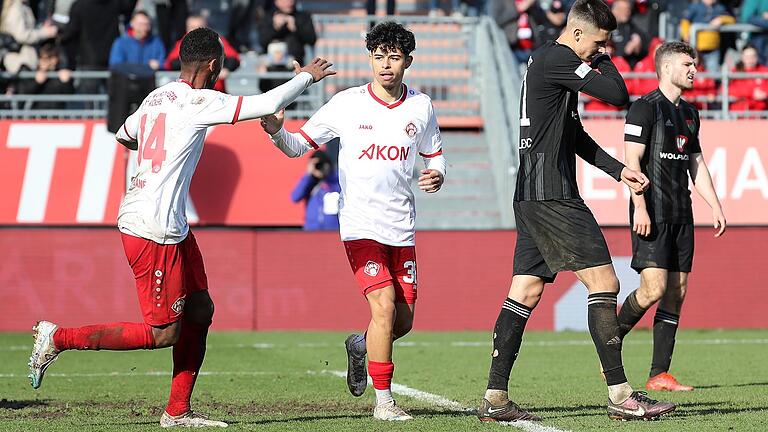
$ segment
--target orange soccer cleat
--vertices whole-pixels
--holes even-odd
[[[661,391],[690,391],[694,389],[692,386],[683,385],[678,382],[676,378],[667,372],[663,372],[648,379],[646,386],[646,390]]]

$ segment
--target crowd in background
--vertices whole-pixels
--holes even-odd
[[[222,35],[226,57],[218,89],[224,91],[226,77],[241,66],[241,53],[258,52],[260,60],[249,71],[254,72],[291,71],[293,60],[304,62],[306,48],[314,45],[317,38],[310,13],[303,11],[296,0],[234,0],[227,2],[208,0],[3,0],[0,18],[0,51],[3,69],[12,74],[27,70],[37,72],[34,77],[23,80],[12,79],[4,83],[5,93],[64,94],[71,93],[96,94],[105,92],[105,82],[97,80],[80,79],[76,88],[72,81],[71,70],[92,71],[114,70],[151,73],[157,70],[179,70],[179,40],[193,28],[210,25]],[[612,34],[611,51],[621,72],[653,72],[654,47],[659,44],[659,16],[662,10],[679,19],[679,38],[690,41],[691,25],[708,24],[708,29],[697,33],[695,41],[699,54],[699,72],[720,72],[723,68],[736,72],[764,72],[768,53],[768,0],[698,0],[608,0],[619,26]],[[565,24],[567,12],[574,0],[421,0],[430,16],[468,16],[487,14],[493,17],[506,36],[515,58],[524,65],[532,50],[557,37]],[[728,94],[736,110],[766,110],[768,79],[742,78],[729,82]],[[717,109],[716,96],[720,90],[719,79],[699,75],[695,89],[687,94],[700,108]],[[720,32],[719,27],[734,23],[747,23],[766,29],[766,34],[753,34],[746,45],[735,40],[739,34]],[[627,83],[632,96],[643,95],[654,82],[654,78],[628,78]],[[614,109],[595,100],[585,104],[590,110],[609,110]],[[261,81],[261,91],[268,90],[284,80]],[[386,13],[396,13],[397,1],[385,1]],[[376,0],[367,0],[368,13],[376,13]],[[64,103],[37,103],[53,110]]]

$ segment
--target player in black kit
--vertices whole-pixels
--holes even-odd
[[[629,295],[619,313],[619,321],[622,339],[653,304],[659,302],[654,319],[654,343],[652,365],[646,388],[652,390],[690,391],[693,387],[680,384],[669,372],[681,307],[686,294],[688,275],[692,267],[694,247],[693,217],[688,179],[689,173],[697,191],[712,209],[716,237],[722,235],[726,227],[726,221],[709,172],[703,158],[699,140],[699,114],[695,107],[681,98],[681,91],[692,88],[696,71],[694,49],[684,42],[668,42],[661,45],[655,54],[655,65],[660,87],[634,102],[627,114],[625,128],[625,162],[629,168],[641,170],[651,179],[651,187],[644,196],[633,196],[630,202],[630,217],[633,254],[631,267],[640,273],[640,287]]]
[[[537,416],[519,408],[508,396],[508,382],[513,363],[518,354],[526,321],[541,298],[545,283],[554,281],[557,271],[572,270],[588,289],[588,326],[605,374],[609,394],[608,413],[611,418],[630,419],[649,419],[674,410],[674,405],[649,399],[641,392],[633,391],[624,374],[621,356],[621,340],[616,312],[618,283],[605,240],[594,217],[579,195],[575,173],[576,155],[606,172],[617,181],[623,181],[636,193],[642,193],[648,186],[648,180],[642,173],[627,168],[600,148],[584,130],[577,111],[578,91],[583,92],[617,106],[628,104],[628,93],[622,78],[608,56],[604,55],[605,46],[617,24],[608,6],[601,0],[577,0],[570,10],[566,28],[557,41],[546,44],[531,55],[522,85],[520,111],[520,166],[513,206],[518,230],[512,283],[494,328],[492,357],[487,390],[477,414],[480,421],[540,420]]]

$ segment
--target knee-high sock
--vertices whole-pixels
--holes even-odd
[[[675,342],[675,336],[679,321],[679,315],[657,309],[654,319],[654,343],[652,363],[650,374],[651,377],[669,370]]]
[[[79,350],[126,350],[149,349],[155,348],[155,342],[151,326],[144,323],[137,323],[120,322],[116,323],[93,325],[76,328],[59,328],[53,336],[54,347],[61,351],[74,349]]]
[[[173,375],[170,394],[166,412],[174,417],[190,411],[190,400],[197,376],[203,362],[206,349],[206,341],[208,330],[208,325],[203,325],[184,320],[182,324],[182,329],[179,339],[173,348]]]
[[[616,293],[603,292],[590,294],[588,298],[588,327],[599,356],[608,387],[627,382],[624,371],[621,354],[622,340],[619,334],[619,327],[616,312],[617,297]]]
[[[618,315],[618,319],[620,332],[620,337],[623,339],[639,321],[643,316],[647,310],[643,308],[638,304],[636,296],[637,290],[635,290],[625,300]]]
[[[507,297],[504,302],[494,327],[492,358],[487,389],[507,391],[510,374],[521,345],[524,329],[532,309]]]

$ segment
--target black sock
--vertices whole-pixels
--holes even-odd
[[[507,391],[511,369],[519,351],[525,326],[532,309],[507,297],[504,302],[495,325],[494,332],[492,360],[489,374],[488,389]]]
[[[607,385],[615,385],[627,382],[624,372],[621,355],[622,340],[619,334],[619,327],[616,313],[617,293],[601,292],[588,295],[588,322],[589,330],[598,353],[599,358],[602,365]]]
[[[647,309],[644,309],[640,307],[637,301],[636,296],[637,291],[635,290],[628,296],[622,306],[618,315],[618,320],[620,332],[619,334],[622,339],[639,321],[643,316]]]
[[[679,321],[679,315],[657,309],[654,319],[654,326],[653,331],[654,335],[653,354],[650,376],[652,377],[669,370],[675,342],[675,336]]]

